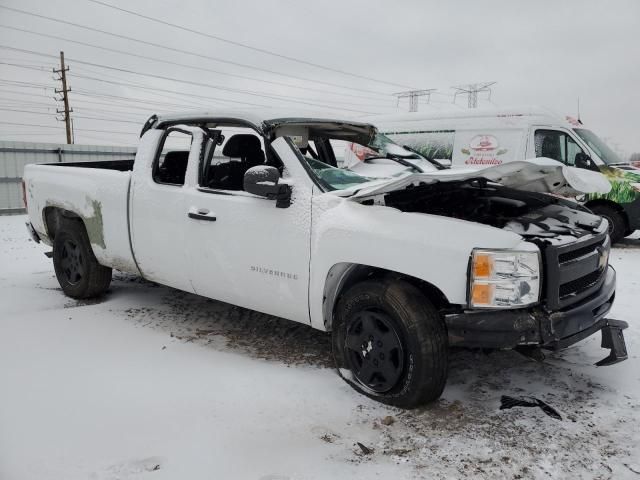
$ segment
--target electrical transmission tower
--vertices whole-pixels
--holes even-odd
[[[53,72],[60,75],[60,77],[55,79],[62,82],[62,89],[55,89],[55,94],[62,94],[62,98],[57,98],[58,101],[63,101],[64,107],[62,110],[55,110],[59,113],[63,113],[64,117],[58,120],[65,122],[67,144],[72,144],[73,142],[72,138],[71,121],[70,113],[74,111],[69,106],[69,99],[68,94],[71,90],[67,85],[66,72],[69,71],[69,66],[65,67],[64,58],[64,52],[60,51],[60,70],[53,69]]]
[[[394,94],[397,98],[397,105],[399,105],[400,98],[409,98],[409,112],[418,112],[418,103],[419,97],[423,96],[427,96],[427,103],[429,103],[432,92],[437,89],[425,89],[423,90],[414,90],[396,93]]]
[[[491,95],[491,91],[490,87],[497,82],[483,82],[479,83],[475,83],[451,87],[456,90],[453,102],[455,103],[458,94],[468,94],[468,108],[477,108],[478,102],[478,93],[483,92],[488,92],[488,97],[490,101]]]

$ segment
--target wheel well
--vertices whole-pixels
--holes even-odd
[[[419,289],[434,305],[439,311],[451,307],[451,305],[441,290],[428,282],[409,275],[394,271],[362,264],[342,263],[333,266],[328,273],[325,283],[323,299],[323,317],[326,330],[331,331],[336,306],[342,294],[355,284],[366,279],[372,279],[390,276],[406,281]]]
[[[600,206],[610,208],[614,210],[620,214],[624,221],[627,231],[630,227],[629,219],[623,207],[617,203],[606,199],[596,199],[586,202],[585,206],[590,209]]]
[[[73,219],[83,223],[81,217],[73,212],[64,209],[59,207],[46,207],[43,211],[43,217],[49,239],[53,242],[56,234],[59,229],[63,219]]]

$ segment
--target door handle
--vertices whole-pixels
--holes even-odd
[[[198,220],[211,221],[217,221],[215,214],[211,213],[208,209],[193,209],[188,212],[188,217],[192,219]]]

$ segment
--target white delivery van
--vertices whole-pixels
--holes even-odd
[[[480,109],[430,113],[409,113],[370,117],[366,119],[376,125],[382,133],[398,144],[409,147],[428,159],[449,165],[482,168],[534,157],[545,157],[557,160],[568,165],[598,171],[606,175],[613,187],[608,194],[590,194],[581,199],[586,206],[609,221],[611,240],[617,241],[640,228],[640,169],[625,162],[595,134],[576,119],[559,115],[540,107],[504,108]],[[352,151],[352,158],[362,160],[367,157],[366,152]]]

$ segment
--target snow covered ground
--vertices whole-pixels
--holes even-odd
[[[640,236],[613,250],[611,261],[618,271],[618,295],[611,317],[630,321],[626,336],[631,359],[613,367],[596,368],[592,364],[607,354],[599,348],[599,335],[539,363],[512,352],[451,351],[451,376],[441,401],[409,413],[382,406],[354,393],[329,367],[328,336],[307,327],[116,274],[109,294],[99,302],[80,302],[64,297],[59,288],[44,247],[28,240],[22,216],[0,217],[0,480],[209,479],[438,478],[640,478],[640,328],[637,323],[640,288]],[[500,395],[534,395],[556,408],[564,418],[560,422],[531,407],[499,411]]]

